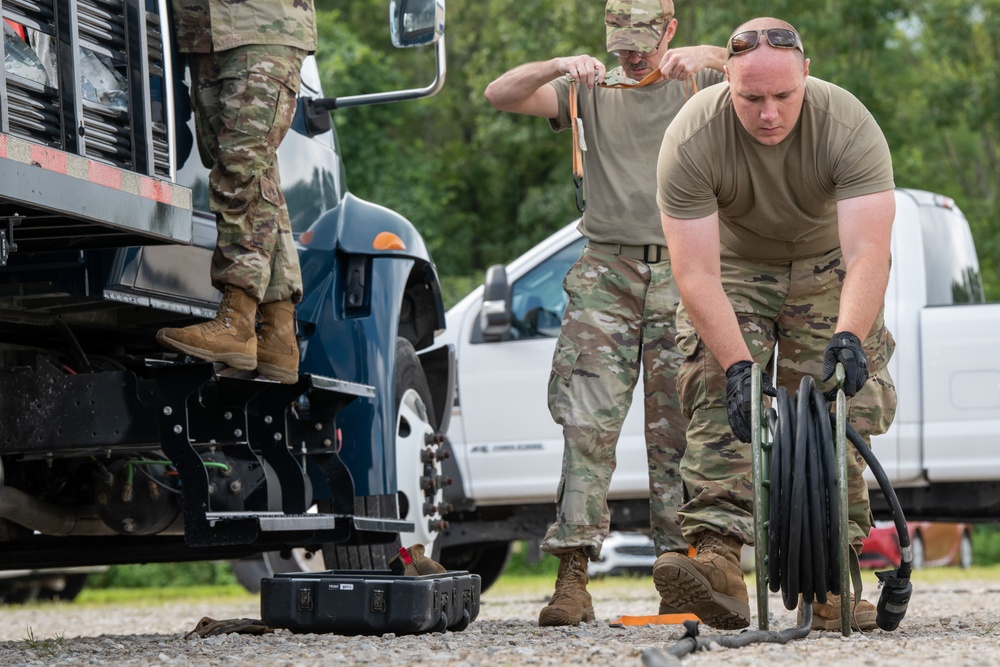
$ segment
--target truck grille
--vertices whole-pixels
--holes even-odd
[[[31,42],[48,39],[61,47],[52,52],[51,69],[56,74],[45,84],[28,69],[5,72],[4,89],[0,93],[0,130],[36,142],[141,174],[167,179],[172,178],[170,137],[165,99],[165,55],[159,13],[145,10],[147,3],[122,0],[0,0],[4,17],[25,27]],[[36,71],[40,70],[44,55],[38,58]]]

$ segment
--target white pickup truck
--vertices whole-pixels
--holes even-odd
[[[968,223],[951,199],[922,191],[898,189],[893,237],[893,263],[886,299],[886,321],[898,344],[890,368],[898,389],[899,404],[893,427],[872,444],[894,486],[909,518],[969,520],[1000,517],[1000,304],[985,304],[976,253]],[[442,540],[444,562],[481,573],[484,589],[501,571],[512,540],[540,538],[554,517],[554,495],[559,477],[563,446],[561,430],[550,418],[545,400],[550,363],[566,300],[561,281],[586,242],[573,222],[506,266],[491,267],[485,283],[448,311],[446,332],[436,342],[454,344],[458,361],[457,387],[448,438],[454,455],[446,470],[456,482],[445,490],[445,499],[455,506]],[[617,447],[618,464],[609,492],[613,530],[648,529],[648,485],[640,397],[635,398]],[[887,508],[872,479],[875,514],[887,516]]]

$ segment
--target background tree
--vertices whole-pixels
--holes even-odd
[[[523,62],[584,53],[618,64],[604,49],[603,0],[448,0],[447,15],[448,76],[443,91],[429,100],[334,111],[351,190],[357,195],[403,212],[422,231],[453,298],[480,281],[485,266],[510,260],[577,216],[571,174],[569,133],[553,134],[544,120],[494,111],[482,96],[489,81]],[[989,298],[1000,299],[1000,204],[996,193],[1000,183],[1000,0],[871,0],[867,3],[736,0],[719,4],[677,0],[678,33],[674,46],[707,43],[722,45],[738,22],[763,14],[787,19],[803,33],[811,74],[848,88],[866,104],[881,125],[892,150],[897,186],[932,190],[953,197],[972,223]],[[321,41],[319,63],[327,91],[338,96],[424,84],[434,74],[431,50],[398,52],[389,43],[386,0],[318,0]]]

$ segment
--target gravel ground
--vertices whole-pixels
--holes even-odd
[[[220,619],[261,616],[256,598],[234,603],[212,602],[103,606],[65,604],[0,608],[0,665],[273,665],[277,666],[352,665],[461,666],[546,665],[642,665],[643,650],[671,646],[678,634],[677,628],[668,626],[612,628],[608,622],[622,614],[654,614],[658,598],[649,579],[600,580],[591,584],[598,621],[572,628],[538,628],[537,612],[547,599],[547,591],[520,591],[502,585],[484,594],[479,617],[463,632],[414,636],[348,637],[326,634],[293,634],[285,631],[259,636],[232,634],[188,641],[182,638],[204,616]],[[717,648],[686,657],[681,664],[692,666],[857,665],[1000,665],[1000,579],[979,579],[934,577],[928,584],[917,579],[907,616],[899,630],[891,634],[880,631],[843,638],[839,633],[812,632],[808,637],[784,645],[758,644],[738,649]],[[778,596],[771,595],[772,630],[793,627],[795,614],[784,609]],[[877,592],[867,580],[865,598],[877,601]],[[703,634],[735,634],[703,628]]]

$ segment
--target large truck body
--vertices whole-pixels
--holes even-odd
[[[162,0],[2,0],[7,55],[18,51],[0,86],[0,463],[0,569],[246,557],[270,550],[322,552],[332,567],[379,568],[400,540],[433,543],[441,527],[439,429],[447,426],[445,403],[454,375],[451,349],[428,350],[445,320],[437,273],[420,234],[402,215],[349,194],[328,109],[433,95],[444,81],[442,0],[393,0],[389,8],[399,45],[435,44],[438,67],[435,82],[423,89],[324,99],[315,59],[307,57],[296,119],[279,152],[281,178],[300,255],[305,297],[297,308],[302,378],[292,386],[165,352],[153,340],[158,328],[191,324],[214,316],[219,297],[207,278],[216,229],[207,201],[207,173],[193,144],[184,66],[170,46],[169,2]],[[388,245],[375,241],[380,232],[399,241]],[[430,386],[441,395],[436,410]]]

